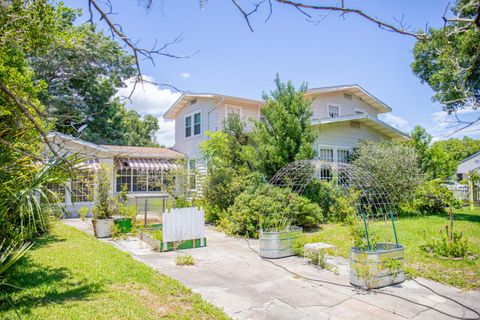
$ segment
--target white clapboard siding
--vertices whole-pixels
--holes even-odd
[[[195,239],[203,239],[205,236],[205,228],[204,213],[203,209],[193,208],[179,208],[170,210],[170,212],[163,213],[163,242],[174,242]]]

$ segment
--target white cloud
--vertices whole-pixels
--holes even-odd
[[[184,72],[180,74],[181,77],[185,79],[187,79],[191,77],[191,74],[186,72]]]
[[[141,115],[150,114],[157,116],[160,128],[157,133],[157,140],[158,142],[167,146],[172,146],[174,143],[174,121],[163,119],[163,115],[179,97],[182,93],[174,92],[168,89],[162,89],[154,84],[145,82],[137,84],[136,88],[131,97],[131,101],[126,100],[125,107],[131,109],[138,111]],[[120,88],[116,96],[125,97],[129,96],[134,86],[134,81],[129,81],[126,88]],[[154,82],[153,78],[148,76],[144,76],[145,80],[150,82]]]
[[[390,113],[386,113],[388,114],[384,114],[380,115],[381,120],[382,120],[397,129],[403,132],[409,132],[413,129],[409,121],[401,117],[394,115]]]

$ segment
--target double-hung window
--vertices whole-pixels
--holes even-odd
[[[319,160],[321,160],[329,162],[333,162],[333,149],[321,148],[319,150]]]
[[[339,106],[335,105],[328,105],[328,113],[329,117],[333,118],[338,117],[339,117]]]
[[[199,112],[192,115],[186,116],[185,119],[185,137],[189,137],[193,136],[198,135],[201,133],[201,113]],[[193,129],[193,134],[192,132]]]
[[[350,154],[349,150],[342,149],[338,149],[337,152],[337,162],[342,163],[347,163],[349,162]]]
[[[193,117],[194,117],[194,135],[199,135],[201,132],[201,113],[195,113]]]

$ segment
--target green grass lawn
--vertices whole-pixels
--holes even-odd
[[[467,289],[480,289],[480,257],[473,261],[466,259],[459,260],[445,259],[437,256],[433,256],[423,251],[420,246],[425,243],[425,233],[429,236],[436,236],[449,224],[448,215],[440,215],[400,218],[396,223],[399,242],[405,246],[405,264],[407,273],[412,276],[420,276],[444,283]],[[454,230],[462,232],[469,242],[469,251],[480,256],[480,208],[472,212],[467,207],[456,211],[455,215]],[[312,242],[320,241],[334,244],[338,247],[340,256],[348,257],[351,244],[348,228],[339,224],[327,224],[322,226],[320,231],[314,234],[308,235]],[[375,229],[382,230],[383,222],[375,222]],[[392,239],[392,233],[389,238]]]
[[[8,276],[8,282],[23,289],[8,289],[5,293],[5,287],[1,288],[0,295],[0,319],[17,319],[13,308],[7,301],[6,297],[13,302],[23,319],[160,319],[229,319],[224,313],[211,305],[173,279],[158,273],[108,244],[99,241],[93,237],[57,222],[50,235],[39,240],[34,247],[14,268]]]

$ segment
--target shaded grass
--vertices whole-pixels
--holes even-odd
[[[397,219],[396,224],[399,243],[405,247],[405,264],[406,272],[412,276],[420,276],[465,289],[480,289],[480,258],[473,260],[465,259],[459,260],[447,259],[424,252],[420,246],[426,243],[426,237],[436,236],[441,232],[445,232],[445,226],[449,225],[448,214],[408,217]],[[455,211],[454,230],[463,233],[468,240],[468,248],[471,253],[480,255],[480,207],[473,212],[466,208]],[[340,224],[326,224],[321,226],[320,231],[306,235],[302,242],[324,242],[336,245],[341,256],[348,258],[352,240],[347,227]],[[382,230],[383,222],[376,222],[371,224],[372,230]],[[389,229],[389,239],[393,240],[393,233]]]
[[[223,312],[202,300],[200,296],[193,293],[175,280],[160,274],[115,248],[73,228],[58,223],[53,226],[52,234],[39,240],[32,250],[18,263],[8,275],[7,281],[24,289],[2,288],[0,295],[0,319],[17,319],[13,307],[8,303],[7,298],[11,300],[23,319],[156,319],[160,318],[171,319],[229,319]]]

